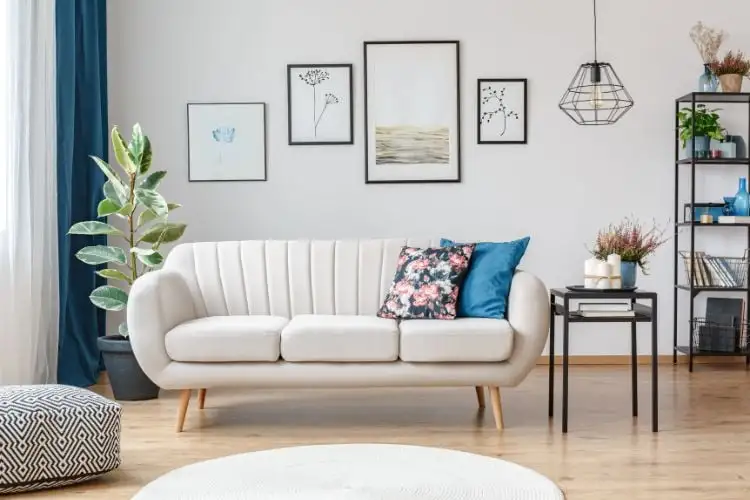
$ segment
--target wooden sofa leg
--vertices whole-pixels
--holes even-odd
[[[484,409],[485,407],[485,400],[484,387],[482,386],[475,386],[476,395],[479,409]]]
[[[495,386],[490,387],[490,392],[491,400],[496,427],[498,430],[502,430],[504,426],[501,398],[499,387]]]
[[[191,389],[184,389],[181,391],[178,412],[178,417],[176,429],[178,433],[182,432],[186,415],[190,400],[192,391]]]
[[[198,396],[198,404],[200,410],[204,409],[207,389],[203,388],[205,389],[199,389]]]

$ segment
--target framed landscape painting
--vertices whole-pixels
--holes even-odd
[[[353,144],[352,68],[352,64],[314,64],[308,65],[292,64],[287,66],[288,116],[288,145],[336,145]]]
[[[265,103],[189,103],[187,107],[188,121],[188,163],[189,181],[266,181],[266,173]]]
[[[527,144],[527,79],[479,79],[477,85],[477,144]]]
[[[365,110],[365,147],[366,183],[395,183],[460,182],[460,162],[459,41],[408,41],[386,42],[364,42]]]

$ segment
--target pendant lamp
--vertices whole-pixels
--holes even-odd
[[[570,118],[580,125],[605,125],[614,124],[633,106],[634,102],[631,96],[617,75],[611,63],[597,61],[597,23],[596,0],[593,0],[594,28],[594,61],[582,64],[576,73],[561,100],[559,106]]]

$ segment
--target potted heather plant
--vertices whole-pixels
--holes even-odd
[[[621,258],[621,270],[622,284],[624,288],[635,287],[637,274],[637,268],[640,267],[644,275],[648,275],[648,258],[669,239],[664,237],[665,229],[657,227],[655,223],[652,227],[646,228],[638,219],[626,218],[621,223],[612,224],[598,232],[593,249],[591,251],[592,255],[601,260],[606,260],[608,255],[617,253]]]
[[[679,124],[679,134],[684,152],[685,157],[692,158],[694,153],[696,158],[707,158],[710,147],[710,140],[714,139],[721,142],[724,138],[724,130],[720,123],[719,115],[717,113],[718,109],[708,109],[705,104],[698,104],[695,108],[695,112],[690,108],[685,107],[678,111],[677,117]]]
[[[181,205],[167,202],[156,190],[166,174],[165,170],[149,172],[152,162],[151,142],[142,132],[140,125],[135,124],[130,142],[126,142],[116,127],[112,128],[111,139],[116,159],[121,169],[120,173],[101,158],[91,157],[108,179],[103,187],[104,198],[98,205],[98,216],[105,220],[79,222],[70,227],[69,235],[104,235],[120,244],[83,247],[75,256],[82,262],[99,267],[96,274],[108,280],[121,283],[121,286],[108,285],[100,286],[91,292],[90,299],[94,306],[109,311],[123,311],[127,306],[128,294],[124,288],[130,286],[138,277],[161,264],[164,258],[161,245],[179,240],[187,225],[168,221],[169,214]],[[158,396],[158,388],[144,373],[138,364],[129,341],[127,323],[121,323],[117,334],[100,337],[98,343],[115,397],[119,400],[137,400],[152,399]],[[119,218],[125,225],[124,231],[106,222],[109,216]]]
[[[715,61],[709,64],[710,69],[718,78],[721,84],[722,92],[741,92],[743,78],[747,77],[750,72],[750,60],[748,60],[742,51],[734,52],[730,50],[721,60]]]

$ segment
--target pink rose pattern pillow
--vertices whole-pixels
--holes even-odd
[[[475,245],[467,244],[457,246],[423,249],[407,247],[402,248],[393,282],[382,306],[378,313],[378,317],[394,319],[454,319],[456,315],[459,287],[467,271]]]

